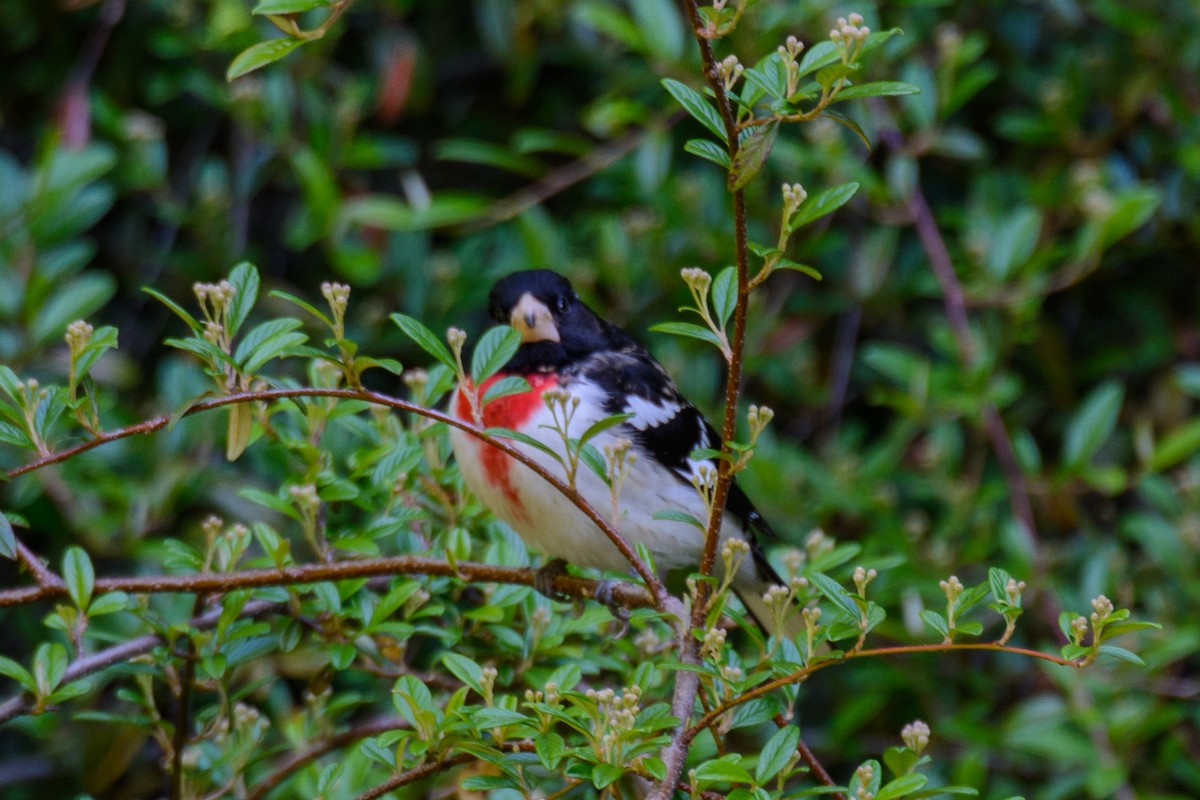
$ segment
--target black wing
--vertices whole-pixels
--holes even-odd
[[[692,453],[698,449],[715,449],[720,446],[721,436],[695,407],[681,395],[667,372],[650,354],[638,345],[631,343],[620,351],[596,354],[579,365],[580,375],[605,389],[605,413],[612,414],[634,412],[639,414],[625,425],[637,447],[665,466],[682,482],[690,486],[692,482]],[[779,585],[782,581],[766,559],[761,542],[779,538],[745,493],[735,481],[731,486],[726,509],[741,525],[750,546],[755,565],[761,579]]]

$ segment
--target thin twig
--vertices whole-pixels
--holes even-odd
[[[290,775],[328,753],[363,739],[407,726],[405,721],[397,717],[385,717],[364,723],[331,736],[303,751],[292,755],[279,765],[266,777],[256,784],[245,800],[264,800],[267,795]]]
[[[797,749],[803,761],[822,784],[826,786],[833,787],[838,785],[801,736],[797,742]],[[839,792],[835,792],[830,796],[836,800],[845,800],[845,795]]]
[[[970,643],[941,642],[931,644],[907,645],[844,651],[839,652],[836,657],[820,661],[788,674],[758,685],[704,715],[688,730],[692,738],[721,715],[740,705],[789,685],[802,682],[818,671],[856,659],[892,656],[906,654],[977,650],[1011,653],[1042,660],[1062,666],[1082,668],[1082,663],[1032,649],[989,643]]]
[[[524,187],[492,204],[482,218],[464,226],[465,231],[472,233],[512,219],[530,208],[538,205],[613,164],[635,149],[649,133],[670,128],[686,117],[686,112],[678,110],[661,119],[652,121],[644,127],[638,128],[600,145],[579,158],[554,169],[529,186]]]

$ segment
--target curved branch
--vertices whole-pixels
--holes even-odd
[[[609,521],[589,504],[564,481],[538,462],[505,440],[491,435],[479,428],[445,413],[380,393],[359,389],[311,388],[275,389],[230,394],[196,403],[184,411],[182,417],[225,406],[240,403],[302,397],[324,397],[358,400],[423,416],[459,429],[495,447],[527,467],[566,497],[602,531],[643,580],[654,599],[654,606],[661,611],[666,611],[668,594],[662,582]],[[176,415],[161,415],[131,426],[98,434],[94,438],[69,448],[43,457],[7,472],[9,479],[61,462],[106,443],[129,437],[158,431],[174,421]]]
[[[740,705],[768,694],[782,687],[804,681],[813,674],[828,667],[842,664],[854,659],[917,653],[930,653],[954,651],[977,650],[1012,653],[1046,661],[1062,666],[1070,666],[1078,669],[1083,667],[1083,663],[1035,650],[992,643],[952,643],[906,645],[838,652],[835,657],[808,666],[787,675],[759,684],[719,707],[703,715],[688,731],[689,739],[699,734],[701,730],[713,723],[723,714]]]

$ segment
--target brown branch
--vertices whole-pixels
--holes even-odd
[[[408,724],[402,719],[395,717],[386,717],[370,721],[333,735],[301,752],[293,754],[277,767],[266,777],[255,785],[245,800],[262,800],[291,774],[326,754],[360,740],[404,727]]]
[[[370,790],[357,796],[354,800],[374,800],[398,788],[437,773],[449,767],[467,763],[476,759],[475,755],[468,753],[461,753],[444,757],[436,761],[421,765],[402,772]],[[522,741],[506,743],[506,748],[522,752],[532,752],[534,748],[534,742],[527,740]]]
[[[183,800],[183,753],[189,739],[191,697],[195,676],[195,665],[197,656],[194,638],[189,635],[182,655],[183,661],[177,700],[178,704],[172,741],[170,796],[171,800]],[[197,617],[202,609],[205,597],[204,593],[199,593],[194,597],[192,616]]]
[[[359,389],[295,388],[236,393],[198,402],[186,409],[182,417],[232,404],[300,397],[323,397],[358,400],[423,416],[459,429],[498,449],[528,468],[565,496],[602,531],[643,580],[654,599],[654,606],[661,611],[667,610],[669,596],[663,584],[612,524],[564,481],[534,459],[505,440],[491,435],[479,428],[445,413],[383,394]],[[115,431],[101,432],[91,439],[64,450],[49,454],[7,472],[9,479],[64,461],[103,444],[132,436],[150,433],[164,428],[176,418],[172,415],[162,415]]]
[[[133,576],[98,578],[94,583],[96,594],[119,591],[135,594],[173,593],[225,593],[233,590],[403,574],[414,574],[458,577],[471,582],[502,583],[534,586],[536,570],[528,568],[507,567],[471,562],[455,562],[416,556],[394,556],[329,563],[317,563],[271,568],[250,569],[227,573],[201,573],[177,575]],[[67,587],[61,581],[52,585],[0,591],[0,607],[19,605],[39,600],[67,596]],[[627,608],[653,606],[653,599],[640,585],[624,582],[612,582],[613,602]],[[555,577],[553,587],[556,593],[593,600],[600,581],[564,575]]]
[[[979,357],[970,329],[965,293],[955,271],[953,261],[918,181],[909,200],[912,220],[942,293],[944,307],[962,363],[970,371],[979,365]],[[1011,510],[1036,544],[1039,537],[1025,478],[1016,457],[1011,440],[998,409],[993,402],[987,401],[983,406],[982,412],[985,429],[1007,484]],[[886,126],[880,132],[880,137],[895,152],[904,152],[904,142],[898,131]],[[1040,559],[1036,561],[1035,570],[1041,571]]]
[[[17,546],[17,554],[20,561],[30,572],[34,576],[38,589],[49,590],[59,590],[65,594],[66,586],[62,579],[50,570],[41,560],[39,556],[18,539],[16,542]]]
[[[599,146],[577,159],[552,170],[531,185],[524,187],[494,203],[480,220],[468,224],[463,228],[469,232],[481,230],[512,219],[532,207],[536,206],[610,166],[635,149],[649,132],[670,128],[686,117],[686,111],[678,110],[645,126],[628,132]]]
[[[721,447],[723,453],[731,454],[730,444],[735,436],[742,375],[742,367],[750,286],[748,240],[744,194],[740,188],[732,191],[737,284],[737,300],[735,305],[733,335],[730,341]],[[671,711],[680,721],[660,755],[665,766],[664,776],[648,796],[653,800],[666,800],[672,788],[679,782],[695,732],[688,728],[700,688],[698,674],[688,669],[676,672]],[[737,119],[720,74],[707,29],[700,15],[696,0],[682,0],[700,54],[704,76],[713,93],[726,135],[726,144],[731,164],[736,164],[739,147]],[[718,478],[714,490],[699,569],[701,576],[712,575],[715,563],[720,531],[733,478],[732,460],[724,458],[718,461]],[[681,623],[677,632],[680,661],[686,665],[697,665],[700,659],[698,642],[691,630],[703,627],[710,587],[707,581],[699,581],[690,619],[686,627]]]
[[[701,717],[687,732],[693,737],[723,714],[737,706],[768,694],[785,686],[801,682],[820,670],[856,659],[899,655],[906,654],[977,650],[1012,653],[1046,661],[1062,666],[1070,666],[1078,669],[1083,667],[1082,663],[1032,649],[989,643],[950,643],[941,642],[932,644],[906,645],[846,651],[839,651],[834,657],[812,664],[789,674],[758,685],[754,687]]]
[[[801,736],[797,742],[797,749],[803,761],[822,784],[829,787],[833,787],[838,785]],[[835,792],[830,796],[837,800],[845,800],[845,795],[839,792]]]

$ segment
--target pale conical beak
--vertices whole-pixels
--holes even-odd
[[[559,333],[549,308],[531,294],[525,293],[513,308],[510,317],[510,324],[521,333],[523,342],[551,341],[556,342],[560,341]]]

